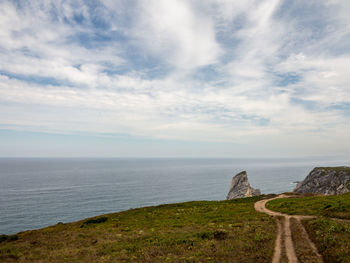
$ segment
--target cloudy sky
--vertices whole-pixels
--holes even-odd
[[[0,5],[0,156],[175,156],[232,157],[350,155],[350,1],[346,0],[283,0],[128,0],[73,1],[58,0],[14,1],[1,0]]]

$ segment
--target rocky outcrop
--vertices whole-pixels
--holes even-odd
[[[305,180],[299,183],[294,190],[294,192],[301,193],[309,193],[329,195],[333,195],[342,194],[350,192],[350,167],[318,167],[313,169],[305,179]]]
[[[227,200],[229,200],[239,198],[249,197],[258,195],[262,195],[259,189],[255,189],[251,187],[248,178],[246,171],[242,171],[233,177],[230,189],[227,195]]]

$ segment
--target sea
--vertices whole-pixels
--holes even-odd
[[[246,170],[252,187],[261,189],[262,193],[279,193],[293,190],[296,181],[302,181],[315,166],[341,166],[349,164],[345,159],[337,158],[318,158],[298,159],[274,158],[254,159],[238,158],[234,159],[202,158],[0,158],[0,234],[12,234],[23,231],[41,228],[61,222],[66,223],[103,214],[121,211],[129,209],[162,204],[198,200],[224,200],[230,187],[232,177],[240,171]]]

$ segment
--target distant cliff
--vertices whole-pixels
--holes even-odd
[[[242,171],[233,177],[230,189],[227,195],[227,200],[229,200],[239,198],[249,197],[258,195],[262,195],[259,189],[255,189],[251,187],[248,178],[246,171]]]
[[[329,195],[333,195],[342,194],[350,192],[350,167],[344,167],[318,167],[313,169],[305,179],[305,180],[299,183],[294,190],[294,192],[301,193],[309,193]]]

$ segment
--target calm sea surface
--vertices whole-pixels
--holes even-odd
[[[132,208],[168,203],[196,200],[221,200],[225,198],[230,186],[232,176],[243,170],[247,170],[250,183],[253,187],[261,189],[262,193],[278,193],[291,190],[295,187],[294,181],[302,180],[314,166],[347,165],[341,160],[335,160],[259,159],[84,159],[74,158],[70,159],[36,158],[0,158],[0,234],[10,234],[26,230],[40,228],[61,222],[70,222],[105,213],[115,212]]]

